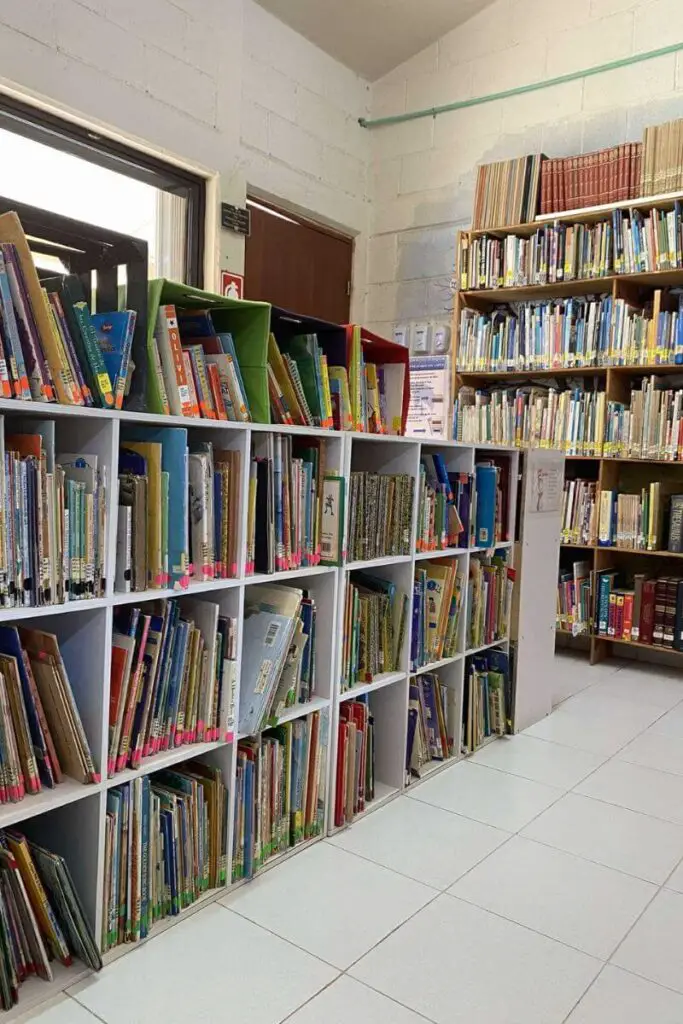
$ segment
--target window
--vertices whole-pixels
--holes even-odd
[[[83,128],[7,97],[0,97],[0,196],[28,204],[82,221],[144,239],[149,246],[149,277],[164,276],[198,286],[202,284],[205,184],[203,179]]]

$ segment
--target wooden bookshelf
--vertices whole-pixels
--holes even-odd
[[[491,289],[458,289],[455,293],[452,327],[453,347],[456,354],[459,341],[461,313],[466,307],[484,313],[507,303],[584,296],[611,295],[613,300],[622,299],[642,307],[657,289],[683,288],[682,268],[626,274],[622,273],[568,281]],[[631,382],[652,375],[667,377],[683,373],[683,365],[668,363],[653,365],[598,365],[567,367],[544,367],[530,370],[486,371],[459,370],[453,358],[453,394],[463,385],[479,388],[496,383],[508,385],[573,378],[582,378],[587,388],[591,381],[604,392],[606,401],[624,402],[628,398]],[[595,479],[599,491],[607,489],[634,492],[647,483],[672,473],[678,480],[683,494],[683,462],[666,459],[619,457],[591,454],[566,455],[568,474]],[[593,224],[609,220],[615,211],[637,210],[646,213],[653,209],[671,211],[677,201],[683,201],[683,191],[639,198],[634,200],[540,216],[530,223],[461,232],[471,239],[489,236],[503,240],[510,236],[530,238],[543,226],[551,224]],[[663,550],[649,551],[594,545],[562,544],[562,550],[590,561],[592,570],[615,568],[653,565],[664,574],[667,566],[680,572],[681,555]],[[591,663],[600,661],[628,645],[641,650],[671,653],[671,649],[581,633],[588,640]],[[557,629],[557,635],[573,637],[571,630]],[[456,266],[456,283],[460,283],[459,268]]]

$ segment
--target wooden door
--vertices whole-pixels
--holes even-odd
[[[245,264],[245,298],[266,301],[284,309],[336,323],[349,323],[353,246],[353,240],[274,208],[258,199],[257,206],[250,202],[251,220],[251,233],[246,241]]]

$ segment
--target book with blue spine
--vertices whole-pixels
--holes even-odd
[[[109,375],[114,395],[114,403],[117,410],[122,409],[128,377],[133,339],[137,317],[136,310],[123,310],[110,313],[91,313],[91,320],[106,369]]]
[[[475,467],[476,497],[475,546],[488,548],[494,546],[496,538],[496,508],[499,473],[498,467],[491,463],[478,463]]]

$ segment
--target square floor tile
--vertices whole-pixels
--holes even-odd
[[[657,884],[662,884],[683,856],[683,826],[615,806],[607,807],[601,801],[569,793],[527,826],[521,834],[526,837]]]
[[[637,703],[648,704],[666,711],[670,710],[683,700],[683,677],[679,671],[658,667],[654,671],[651,665],[625,667],[597,683],[591,690],[592,695],[605,695]]]
[[[683,862],[681,862],[666,883],[667,888],[672,889],[680,893],[683,893]]]
[[[401,797],[328,840],[334,845],[439,889],[444,889],[490,853],[509,837],[508,833],[416,800]]]
[[[656,724],[636,738],[616,755],[617,759],[676,774],[683,775],[683,737],[676,737],[657,732]]]
[[[675,738],[683,739],[683,705],[678,705],[677,707],[668,712],[657,720],[652,727],[652,731]]]
[[[319,843],[241,888],[238,892],[221,900],[224,905],[337,967],[345,969],[436,895],[435,890],[326,843]]]
[[[594,666],[590,666],[585,655],[568,652],[562,652],[556,651],[554,659],[551,680],[552,704],[554,708],[569,697],[585,689],[613,672],[617,669],[610,663],[604,663]]]
[[[515,837],[452,886],[448,893],[547,935],[593,956],[607,960],[657,890],[652,885],[566,853],[519,837]]]
[[[607,965],[567,1020],[567,1024],[640,1024],[647,1021],[653,1024],[679,1024],[683,1019],[683,996],[614,967]]]
[[[40,1008],[21,1016],[18,1020],[24,1024],[54,1024],[98,1024],[98,1019],[89,1012],[70,996],[63,994],[47,1002]],[[20,988],[18,1009],[21,1010],[23,992]]]
[[[525,730],[524,734],[593,753],[611,756],[642,732],[662,714],[662,710],[648,705],[634,703],[604,696],[591,697],[592,687],[566,701],[549,716]]]
[[[225,1006],[226,1019],[259,1024],[276,1024],[334,979],[337,973],[333,968],[220,906],[212,905],[176,925],[110,965],[100,974],[69,989],[70,994],[107,1024],[201,1024],[214,1024]]]
[[[515,832],[525,825],[560,796],[560,790],[469,762],[463,762],[429,780],[408,794],[408,798],[417,800],[452,811],[510,832]]]
[[[484,765],[564,790],[569,790],[605,761],[605,757],[522,734],[503,738],[485,747],[471,758],[471,762]]]
[[[600,969],[599,961],[471,905],[445,895],[440,897],[390,936],[353,967],[351,974],[440,1024],[560,1024]]]
[[[338,980],[324,990],[287,1020],[287,1024],[425,1024],[425,1018],[402,1006],[383,995],[347,976],[341,976]]]
[[[656,897],[612,958],[614,964],[659,984],[683,993],[683,895],[663,889]]]
[[[575,789],[577,793],[596,798],[604,801],[667,820],[683,824],[683,777],[613,759],[598,769]]]

